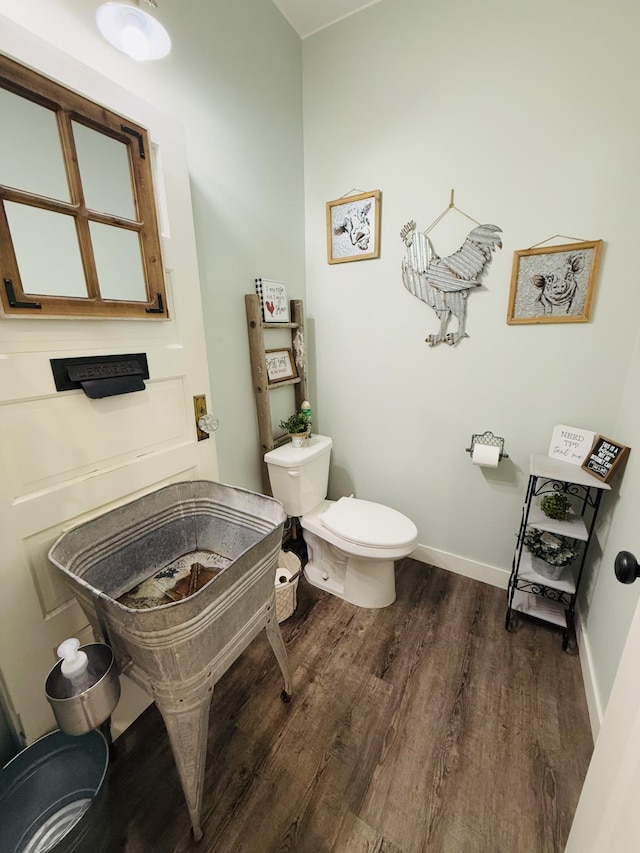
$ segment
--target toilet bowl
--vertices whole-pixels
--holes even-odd
[[[411,520],[395,510],[381,504],[352,497],[344,497],[332,502],[326,499],[332,439],[326,436],[314,435],[305,448],[294,448],[289,444],[268,452],[265,456],[274,497],[281,501],[288,515],[299,517],[309,558],[303,574],[310,583],[351,603],[366,608],[386,607],[396,599],[394,561],[411,553],[417,544],[417,529]]]

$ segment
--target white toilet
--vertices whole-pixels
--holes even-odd
[[[326,436],[314,435],[309,439],[307,447],[297,448],[287,444],[266,453],[264,459],[267,464],[273,496],[282,502],[287,515],[300,518],[309,559],[303,573],[310,583],[351,603],[365,608],[380,608],[390,605],[396,598],[394,561],[412,553],[417,543],[417,530],[413,522],[399,512],[380,504],[345,496],[336,502],[326,500],[332,439]]]

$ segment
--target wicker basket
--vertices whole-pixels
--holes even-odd
[[[291,552],[286,552],[281,550],[279,553],[278,566],[275,579],[276,611],[278,624],[289,618],[294,613],[297,602],[297,588],[299,577],[294,577],[291,581],[279,582],[279,574],[280,570],[285,570],[291,577],[295,576],[299,573],[301,566],[301,562],[297,555]]]

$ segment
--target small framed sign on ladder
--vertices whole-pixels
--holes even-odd
[[[283,282],[261,278],[255,278],[256,291],[261,301],[263,320],[266,323],[289,323],[289,314],[286,291],[286,287]]]
[[[281,348],[265,350],[265,360],[267,375],[269,382],[273,383],[295,378],[297,374],[292,352],[291,348]]]

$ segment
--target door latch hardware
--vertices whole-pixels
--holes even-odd
[[[207,414],[206,395],[202,394],[203,395],[194,395],[193,401],[194,405],[195,420],[197,433],[197,440],[199,441],[207,439],[210,437],[209,433],[202,430],[199,424],[199,420]]]

